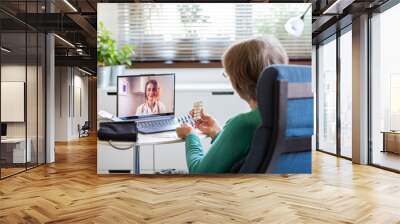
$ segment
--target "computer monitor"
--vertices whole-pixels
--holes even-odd
[[[172,74],[147,74],[131,76],[119,76],[117,83],[117,117],[124,118],[133,119],[137,118],[154,116],[173,115],[175,114],[175,74],[171,73]]]
[[[1,135],[2,137],[6,137],[7,135],[7,124],[5,123],[1,123]]]

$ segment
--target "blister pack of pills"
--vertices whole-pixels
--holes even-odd
[[[188,114],[184,115],[177,117],[177,120],[180,125],[185,124],[183,123],[188,124],[189,124],[193,126],[194,126],[194,122],[195,123],[193,119],[190,115],[191,114]]]
[[[196,101],[198,102],[194,102],[193,107],[193,117],[194,121],[196,121],[200,119],[201,117],[201,112],[203,108],[203,102],[201,101]]]

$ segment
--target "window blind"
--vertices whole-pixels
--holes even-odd
[[[300,16],[306,11],[308,4],[300,3],[296,4],[270,3],[180,3],[169,4],[151,3],[134,4],[120,3],[118,7],[119,34],[118,41],[119,45],[129,44],[134,45],[135,51],[134,61],[163,61],[167,62],[178,61],[195,61],[206,62],[220,59],[225,49],[233,42],[255,36],[273,35],[280,40],[291,59],[311,59],[311,9],[304,18],[305,26],[303,34],[297,38],[289,36],[284,27],[287,20],[294,16]]]

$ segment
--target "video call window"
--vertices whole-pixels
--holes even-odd
[[[174,110],[175,74],[166,74],[164,75],[150,75],[128,76],[118,77],[118,117],[127,117],[151,115],[168,114],[173,114]]]

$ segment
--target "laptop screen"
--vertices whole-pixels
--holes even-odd
[[[147,75],[125,76],[118,76],[117,93],[117,116],[123,118],[134,118],[163,115],[174,115],[175,109],[175,74],[145,74]]]

